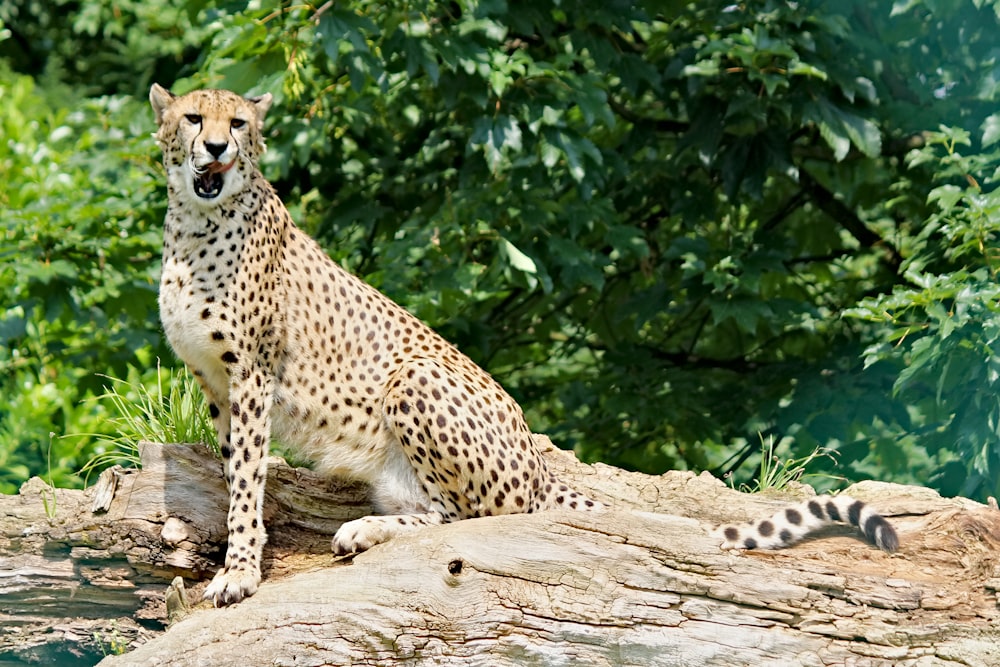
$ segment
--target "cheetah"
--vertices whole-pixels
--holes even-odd
[[[604,506],[557,480],[536,448],[520,407],[491,376],[409,312],[332,261],[313,240],[296,227],[283,203],[257,167],[265,147],[261,129],[273,96],[243,97],[225,90],[199,90],[178,97],[156,83],[149,92],[166,174],[168,196],[159,295],[161,322],[170,345],[199,381],[216,430],[229,492],[228,543],[224,564],[203,594],[218,606],[237,602],[255,593],[261,579],[261,556],[266,537],[262,515],[268,446],[272,435],[325,474],[366,481],[378,514],[345,523],[331,539],[335,554],[357,553],[408,531],[467,518],[559,508],[598,512]],[[823,515],[804,513],[811,523],[855,515],[823,508]]]

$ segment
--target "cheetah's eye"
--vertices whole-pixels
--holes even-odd
[[[240,129],[246,125],[246,121],[238,118],[231,119],[231,129]]]
[[[186,114],[185,117],[187,121],[193,124],[202,124],[202,116],[197,114]]]

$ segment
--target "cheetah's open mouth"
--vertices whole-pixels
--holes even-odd
[[[236,160],[225,165],[216,161],[209,164],[199,170],[195,168],[194,189],[195,193],[200,197],[204,199],[212,199],[216,197],[221,193],[223,186],[223,174],[233,167]]]

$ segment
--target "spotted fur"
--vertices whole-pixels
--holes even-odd
[[[563,506],[586,511],[601,507],[556,479],[535,447],[520,407],[492,377],[407,311],[330,260],[314,241],[295,227],[286,208],[256,166],[264,147],[260,130],[272,96],[245,98],[224,90],[200,90],[178,97],[156,84],[149,94],[159,128],[156,135],[166,166],[168,197],[159,301],[162,323],[171,346],[201,382],[217,432],[230,492],[226,562],[204,594],[218,604],[228,604],[253,594],[259,585],[261,555],[266,536],[261,514],[269,440],[273,435],[325,473],[368,481],[379,515],[344,524],[333,538],[332,549],[339,554],[360,551],[420,526],[489,515],[528,512]]]
[[[894,552],[899,546],[897,534],[887,520],[861,501],[842,496],[820,496],[782,510],[767,519],[741,526],[729,525],[718,529],[717,536],[723,540],[722,549],[775,549],[789,546],[812,532],[832,523],[847,523],[858,528],[869,541],[887,552]]]

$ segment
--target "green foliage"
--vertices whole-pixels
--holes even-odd
[[[867,296],[891,291],[923,228],[932,176],[899,160],[929,114],[980,125],[997,92],[956,75],[974,61],[985,75],[992,71],[986,42],[994,11],[922,6],[877,14],[862,4],[708,3],[671,13],[660,5],[584,2],[570,8],[544,3],[513,11],[503,2],[450,5],[398,3],[334,5],[318,17],[308,8],[227,17],[199,78],[180,83],[182,89],[208,84],[279,93],[268,167],[283,189],[302,204],[297,219],[328,243],[334,255],[436,326],[500,376],[527,408],[532,423],[588,456],[647,470],[740,467],[756,455],[749,443],[729,454],[748,432],[789,435],[799,457],[821,446],[841,450],[846,473],[918,481],[944,461],[907,432],[894,433],[907,406],[890,400],[891,372],[863,373],[858,356],[878,331],[840,316]],[[936,44],[934,67],[927,67],[924,44],[905,42],[910,59],[897,64],[886,38],[902,31]],[[983,37],[963,44],[941,37],[960,25]]]
[[[1000,358],[1000,288],[998,284],[1000,223],[1000,151],[997,145],[997,114],[983,122],[980,144],[984,153],[961,154],[972,147],[970,132],[949,126],[927,135],[926,145],[906,156],[911,169],[930,166],[938,183],[928,194],[928,201],[935,209],[914,241],[914,251],[902,268],[907,282],[890,293],[867,299],[849,314],[886,326],[880,340],[866,349],[866,365],[886,364],[898,369],[893,388],[894,395],[908,404],[913,415],[899,426],[916,434],[917,442],[930,452],[951,452],[957,455],[935,470],[933,483],[951,492],[975,496],[1000,495]]]
[[[6,384],[0,403],[0,467],[0,493],[12,493],[31,475],[42,475],[51,485],[64,487],[79,486],[82,481],[75,473],[86,455],[86,444],[82,438],[63,438],[63,425],[72,424],[74,428],[103,429],[102,414],[76,402],[78,396],[72,383],[68,381],[39,382],[28,374],[17,374],[15,383]]]
[[[159,223],[164,208],[153,193],[157,186],[148,145],[148,127],[137,102],[123,98],[83,99],[71,109],[51,106],[28,77],[6,73],[0,84],[0,130],[6,139],[0,146],[0,168],[18,179],[0,179],[0,409],[0,491],[11,492],[28,474],[50,473],[56,485],[80,484],[75,472],[88,459],[86,439],[60,437],[67,433],[110,432],[103,409],[80,401],[102,388],[98,372],[123,377],[129,364],[149,364],[158,354],[169,355],[161,342],[155,299],[160,240]]]
[[[128,94],[143,99],[153,81],[192,66],[203,41],[212,31],[201,22],[193,22],[183,3],[160,0],[6,0],[0,6],[0,25],[5,25],[6,31],[0,40],[0,60],[6,60],[18,71],[48,80],[57,79],[85,95]]]
[[[113,656],[123,655],[129,650],[129,641],[119,633],[118,629],[112,623],[110,636],[103,635],[99,632],[94,632],[93,637],[94,641],[100,649],[103,656],[115,655]]]
[[[1000,408],[995,397],[997,158],[1000,147],[1000,77],[996,49],[1000,2],[860,2],[632,2],[378,1],[313,5],[189,0],[180,12],[165,4],[82,2],[29,14],[26,0],[0,16],[12,34],[0,47],[15,67],[45,82],[41,93],[27,76],[3,76],[0,112],[7,143],[0,146],[0,165],[19,178],[0,187],[4,219],[0,336],[10,345],[0,415],[3,430],[23,422],[13,389],[46,385],[67,391],[69,409],[86,411],[77,398],[99,391],[96,372],[123,378],[128,366],[148,367],[164,351],[154,315],[157,237],[164,199],[144,96],[151,77],[179,92],[208,85],[275,95],[264,167],[302,227],[319,238],[333,257],[433,325],[499,378],[523,405],[533,427],[587,457],[654,472],[672,468],[707,469],[761,482],[756,434],[781,442],[793,462],[830,449],[809,464],[819,473],[923,483],[979,497],[996,491]],[[65,86],[125,95],[57,103]],[[10,55],[26,35],[43,69]],[[56,425],[77,417],[49,405]]]

